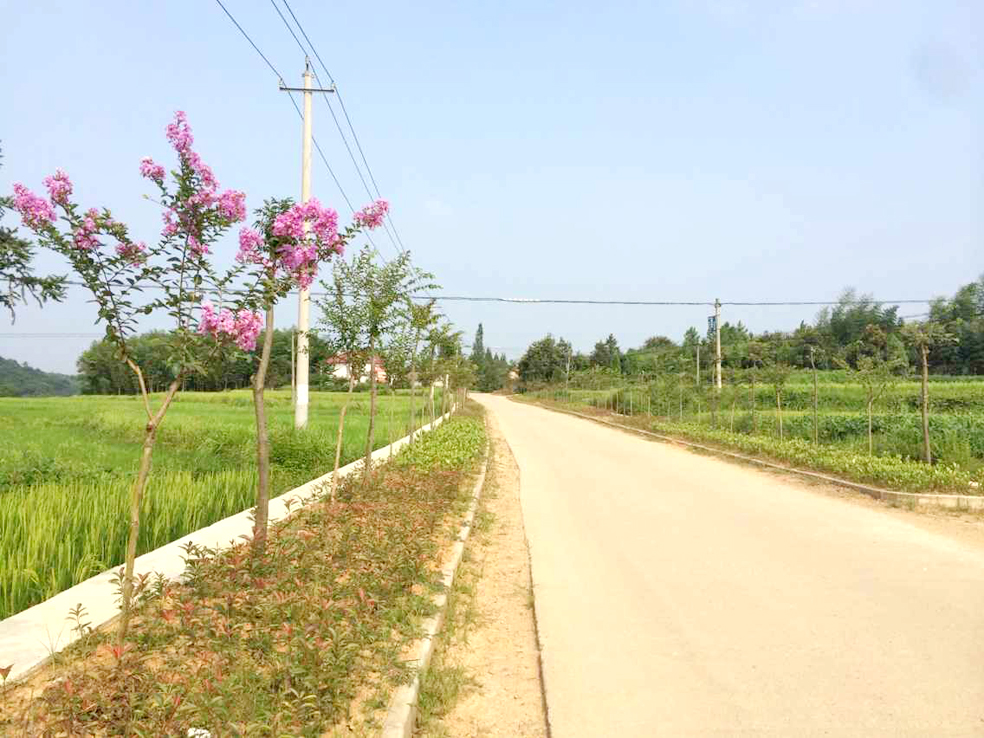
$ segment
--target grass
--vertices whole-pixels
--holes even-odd
[[[127,532],[129,490],[137,467],[144,417],[138,397],[100,397],[36,398],[0,398],[0,562],[0,619],[6,618],[122,561]],[[143,511],[138,553],[149,551],[204,526],[250,507],[255,497],[255,438],[251,395],[247,390],[221,393],[181,393],[162,425]],[[268,392],[273,494],[280,494],[332,469],[338,418],[344,393],[311,393],[310,427],[301,433],[293,430],[290,392]],[[406,395],[380,396],[375,445],[377,449],[406,434],[409,428],[409,400]],[[346,417],[342,464],[358,459],[365,451],[369,396],[359,393]]]
[[[252,559],[248,542],[220,553],[190,549],[187,577],[183,583],[152,582],[144,591],[126,648],[114,649],[110,635],[95,632],[82,641],[66,665],[46,674],[36,696],[28,695],[26,686],[0,707],[0,732],[39,734],[186,735],[189,728],[204,728],[216,735],[319,735],[348,721],[358,709],[359,699],[381,683],[391,685],[409,676],[399,657],[403,648],[418,635],[420,619],[431,613],[430,591],[438,585],[440,557],[469,503],[470,481],[486,445],[481,420],[459,416],[423,438],[418,445],[432,451],[404,453],[397,462],[380,466],[365,483],[359,474],[345,480],[335,505],[321,497],[273,527],[266,558]]]

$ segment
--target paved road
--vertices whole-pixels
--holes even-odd
[[[957,736],[984,735],[984,551],[977,546],[925,530],[886,512],[813,491],[792,481],[492,395],[478,399],[495,413],[519,464],[522,503],[530,551],[547,703],[553,738],[580,736]]]

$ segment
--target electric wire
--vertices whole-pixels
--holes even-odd
[[[359,178],[370,200],[375,199],[365,179],[347,139],[329,98],[329,93],[325,91],[316,70],[314,70],[314,78],[327,106],[343,144],[355,168]],[[281,11],[275,0],[270,0],[271,4],[282,22],[289,32],[305,58],[309,59],[311,53],[302,43]],[[383,220],[384,229],[394,248],[399,254],[404,251],[394,238]],[[334,86],[333,78],[330,83]]]
[[[289,4],[288,0],[282,0],[289,13],[314,54],[315,58],[335,88],[338,101],[364,165],[375,190],[376,197],[382,198],[381,191],[371,169],[356,131],[346,108],[341,91],[304,28]],[[395,223],[392,218],[392,214],[388,213],[386,217],[402,250],[406,250]],[[371,198],[373,193],[369,193]]]
[[[496,296],[483,296],[432,294],[413,295],[413,299],[428,300],[474,302],[491,302],[515,304],[569,304],[666,307],[671,306],[715,306],[715,300],[700,300],[678,301],[671,300],[657,301],[574,298],[531,298]],[[841,304],[841,300],[815,301],[725,301],[720,301],[720,306],[773,307],[823,306],[835,306]],[[936,298],[926,299],[870,300],[873,305],[931,304]],[[65,281],[67,285],[84,287],[85,283],[77,281]],[[329,296],[327,292],[310,292],[311,296]],[[161,289],[156,285],[140,285],[144,288]],[[242,294],[234,290],[227,290],[225,294]],[[922,317],[930,313],[921,314],[900,317]]]
[[[242,26],[220,0],[215,0],[221,9],[275,75],[280,83],[284,84],[283,76],[263,53]],[[349,199],[316,138],[312,136],[312,142],[342,197],[353,214],[357,212]],[[299,117],[303,120],[303,114],[294,97],[292,92],[288,92],[289,98]],[[370,234],[363,233],[373,248],[378,250]]]

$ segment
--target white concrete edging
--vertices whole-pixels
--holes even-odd
[[[416,671],[410,684],[400,686],[391,698],[387,714],[380,734],[381,738],[411,738],[414,730],[419,696],[422,682],[422,675],[427,669],[436,646],[436,636],[441,630],[446,612],[448,594],[451,590],[456,572],[462,558],[465,544],[469,536],[480,499],[491,457],[491,439],[487,445],[485,462],[473,489],[472,500],[451,552],[442,569],[442,591],[432,596],[432,601],[437,608],[437,613],[422,623],[424,634],[415,644],[412,657],[406,662]]]
[[[79,634],[73,632],[68,618],[69,610],[80,604],[85,608],[85,619],[95,630],[119,616],[119,607],[113,579],[120,566],[116,566],[63,591],[40,603],[0,621],[0,666],[12,665],[9,682],[25,677],[44,665],[55,654],[78,640]],[[189,544],[212,549],[228,548],[253,534],[252,507],[209,525],[138,557],[135,562],[134,575],[161,575],[170,580],[177,580],[183,575],[186,566],[184,547]],[[330,482],[332,471],[270,500],[268,525],[286,518],[291,511],[299,509],[314,494]],[[384,460],[415,438],[438,426],[454,412],[453,406],[451,411],[402,438],[371,453],[373,461]],[[362,459],[340,468],[339,475],[343,477],[362,468]]]
[[[664,441],[734,458],[742,461],[851,488],[877,499],[903,504],[922,506],[933,506],[951,509],[966,510],[984,510],[984,495],[969,495],[901,492],[871,486],[842,479],[829,475],[788,466],[685,440],[675,437],[663,435],[642,429],[616,423],[597,417],[575,411],[538,405],[544,409],[553,410],[593,421],[613,427],[637,433]]]

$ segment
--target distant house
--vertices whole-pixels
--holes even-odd
[[[324,373],[331,373],[336,379],[348,380],[350,376],[350,370],[345,354],[339,354],[328,358],[324,362]],[[370,371],[374,371],[377,383],[387,383],[387,374],[381,357],[375,355],[371,362],[366,363],[358,379],[358,383],[368,382],[370,377]]]

